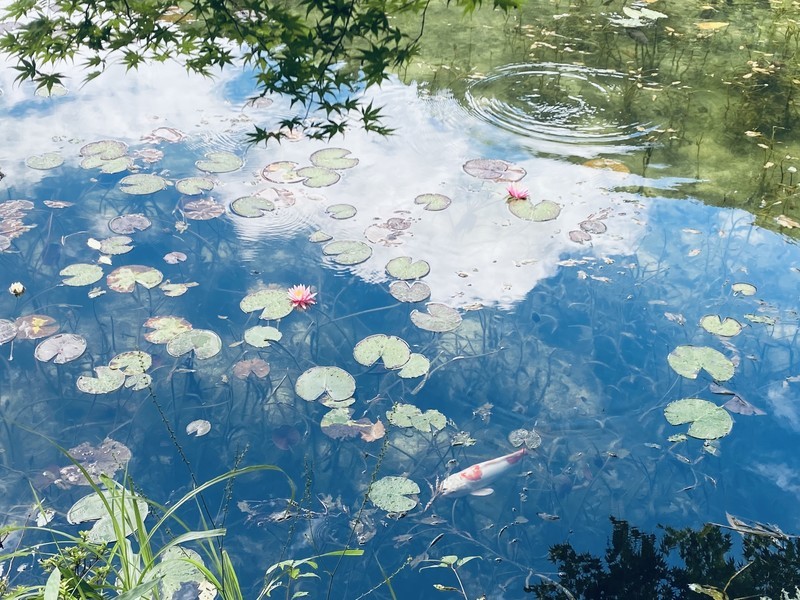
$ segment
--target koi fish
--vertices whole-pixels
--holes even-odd
[[[515,452],[496,458],[475,464],[449,476],[438,486],[441,497],[457,497],[466,495],[483,496],[492,494],[494,490],[486,486],[508,470],[515,464],[519,462],[526,453],[526,448],[524,447]]]

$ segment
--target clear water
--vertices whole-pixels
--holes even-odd
[[[447,571],[402,565],[408,556],[481,555],[460,571],[470,595],[515,599],[530,572],[551,573],[546,548],[565,539],[595,552],[605,545],[610,514],[645,527],[723,522],[727,512],[797,531],[799,413],[795,405],[798,251],[791,239],[757,225],[745,210],[712,207],[690,196],[695,173],[674,177],[675,165],[651,165],[645,176],[579,165],[599,152],[593,128],[635,128],[634,120],[550,120],[556,133],[506,127],[448,93],[393,81],[377,93],[397,134],[386,139],[353,131],[335,142],[361,161],[334,185],[320,189],[269,183],[259,173],[275,160],[307,164],[321,142],[304,141],[251,149],[242,142],[253,124],[275,123],[290,112],[279,100],[264,108],[248,106],[249,74],[225,72],[214,83],[186,76],[178,66],[163,65],[132,75],[113,70],[97,83],[56,98],[38,98],[27,84],[15,88],[10,68],[0,69],[0,103],[5,139],[0,154],[2,200],[27,199],[35,204],[22,221],[36,227],[15,238],[0,256],[0,284],[25,283],[24,296],[0,295],[0,320],[41,313],[58,321],[61,332],[80,333],[89,344],[80,359],[58,366],[34,359],[35,341],[13,341],[0,346],[0,458],[3,467],[1,505],[5,523],[21,522],[32,501],[31,483],[65,528],[64,513],[88,488],[53,484],[51,474],[68,463],[58,449],[114,438],[132,450],[127,474],[154,500],[167,504],[191,489],[191,478],[170,437],[171,429],[199,482],[240,464],[278,464],[297,485],[305,517],[278,522],[269,516],[285,508],[290,487],[276,474],[241,477],[226,508],[222,488],[206,496],[213,515],[226,513],[227,545],[248,592],[255,597],[265,568],[278,560],[357,546],[348,525],[358,514],[365,556],[344,559],[332,576],[303,583],[317,597],[358,598],[399,569],[392,583],[397,597],[411,597],[434,583],[455,585]],[[207,152],[225,150],[241,156],[245,165],[234,172],[210,175],[215,188],[206,195],[228,207],[224,216],[175,229],[187,201],[173,186],[147,196],[128,195],[119,188],[122,177],[80,167],[80,148],[101,138],[124,141],[130,150],[159,149],[164,156],[152,164],[136,159],[140,172],[160,174],[170,182],[202,174],[195,165]],[[709,345],[737,361],[734,378],[724,384],[767,413],[763,416],[734,415],[734,429],[707,452],[700,440],[666,441],[687,427],[668,425],[662,410],[670,401],[695,396],[721,404],[729,397],[712,393],[707,373],[692,381],[678,375],[667,363],[667,354],[682,344]],[[354,417],[380,421],[397,401],[443,412],[449,422],[435,437],[390,427],[381,440],[331,439],[319,427],[327,408],[298,398],[292,386],[302,372],[315,365],[340,366],[356,378]],[[496,485],[493,496],[430,501],[432,485],[450,471],[512,451],[507,435],[517,428],[536,428],[543,444]],[[402,255],[429,262],[431,299],[459,310],[464,322],[454,332],[432,333],[413,326],[409,315],[425,304],[398,303],[388,292],[387,261]],[[244,331],[259,321],[238,306],[243,297],[262,286],[303,283],[317,290],[317,305],[274,322],[283,339],[262,350],[242,342]],[[524,168],[532,200],[550,199],[562,207],[557,219],[545,222],[522,221],[507,209],[505,184],[470,177],[462,166],[474,158],[503,159]],[[144,213],[153,226],[131,235],[133,251],[112,257],[97,285],[107,293],[88,299],[90,286],[64,287],[60,271],[73,263],[96,263],[100,255],[86,241],[112,236],[107,222],[124,213]],[[78,391],[75,381],[121,352],[137,349],[153,355],[153,394],[126,389],[95,396]],[[209,360],[174,356],[143,338],[148,317],[176,315],[220,335],[223,349]],[[431,361],[430,377],[405,380],[379,365],[366,369],[352,358],[355,343],[376,332],[398,336]],[[392,474],[418,482],[420,504],[399,520],[363,500],[370,480]],[[121,265],[155,266],[173,283],[196,282],[182,297],[168,297],[158,288],[123,294],[110,290],[104,277]],[[338,265],[307,237],[316,231],[370,245],[370,260],[354,266]],[[269,214],[247,220],[230,212],[232,200],[271,188],[288,190]],[[735,318],[745,326],[738,336],[723,341],[697,324],[707,314]],[[269,377],[240,379],[232,373],[235,362],[258,357],[271,364]],[[623,154],[645,151],[636,134],[603,135],[599,142]],[[48,171],[27,167],[27,157],[58,150],[65,164]],[[413,200],[423,193],[446,194],[453,202],[442,212],[426,211]],[[582,245],[569,238],[590,218],[607,226]],[[519,114],[514,87],[503,104],[527,127],[544,112]],[[181,141],[147,141],[147,136],[165,126],[185,133]],[[184,430],[196,418],[210,421],[211,433],[195,439]],[[351,219],[331,219],[326,207],[345,203],[358,210]],[[754,296],[735,295],[731,286],[744,281],[757,287]],[[171,266],[162,257],[172,251],[184,252],[188,260]],[[451,445],[458,432],[468,432],[475,445]],[[745,314],[773,317],[774,325],[750,322]],[[75,203],[61,210],[46,207],[50,199]],[[390,219],[403,219],[403,229],[391,229]],[[373,595],[391,597],[383,585]]]

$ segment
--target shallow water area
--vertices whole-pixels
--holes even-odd
[[[649,528],[725,522],[725,512],[798,531],[800,413],[796,407],[799,253],[790,237],[755,224],[756,217],[742,209],[711,206],[692,194],[699,184],[695,169],[667,160],[666,140],[641,139],[666,123],[613,114],[622,72],[548,62],[511,63],[470,81],[463,96],[393,79],[375,93],[396,133],[388,139],[354,130],[328,144],[304,138],[266,147],[246,146],[246,133],[292,114],[283,100],[250,104],[251,73],[224,72],[212,83],[169,63],[127,74],[116,68],[91,84],[43,98],[0,66],[0,113],[8,125],[0,159],[0,235],[9,241],[0,251],[0,506],[5,524],[22,524],[31,513],[32,489],[56,514],[51,526],[70,528],[64,513],[89,490],[58,447],[75,450],[104,473],[130,476],[141,493],[164,505],[236,465],[275,464],[294,482],[274,472],[242,475],[228,496],[221,486],[207,492],[210,516],[229,530],[225,542],[249,598],[257,596],[269,565],[351,547],[364,549],[364,556],[320,559],[329,575],[297,583],[316,598],[418,597],[419,586],[454,585],[450,570],[419,568],[442,556],[481,556],[458,571],[471,597],[519,598],[536,573],[553,575],[546,549],[565,540],[598,554],[606,545],[609,515]],[[452,472],[513,451],[522,431],[540,436],[523,461],[495,481],[493,495],[437,498],[434,486]],[[703,416],[670,425],[666,406],[689,397],[713,403],[724,426],[704,436],[685,435]],[[395,512],[367,490],[386,477],[404,478],[418,487]],[[679,347],[708,348],[722,355],[722,375],[709,360],[695,371],[674,359]],[[317,296],[305,309],[287,304],[287,289],[301,283]],[[31,558],[18,575],[19,581],[39,575]],[[508,185],[527,190],[527,198],[509,199]],[[27,288],[19,297],[5,291],[16,280]],[[133,362],[120,368],[119,355],[135,352]],[[188,509],[183,517],[195,528],[201,520]],[[666,154],[650,165],[648,147]]]

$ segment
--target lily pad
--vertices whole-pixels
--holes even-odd
[[[183,210],[186,219],[193,220],[210,220],[219,217],[225,213],[225,207],[221,204],[212,199],[204,199],[189,202],[184,205]]]
[[[541,222],[553,220],[559,216],[561,208],[557,203],[547,200],[543,200],[535,204],[526,199],[516,199],[506,202],[511,213],[521,219],[530,221]]]
[[[0,345],[4,344],[10,341],[16,337],[17,333],[17,328],[14,322],[10,320],[6,319],[0,319]]]
[[[213,190],[214,186],[214,182],[210,179],[202,177],[188,177],[180,180],[176,182],[175,187],[181,194],[188,195],[199,195],[205,192]]]
[[[163,278],[163,274],[155,268],[141,265],[130,265],[117,268],[106,277],[107,284],[110,289],[122,293],[132,293],[137,283],[145,288],[150,289],[160,284]]]
[[[412,353],[408,361],[398,372],[398,376],[402,378],[409,379],[419,377],[427,374],[430,368],[430,362],[424,355],[417,353]]]
[[[342,148],[327,148],[315,152],[310,156],[310,160],[313,165],[317,167],[323,167],[329,169],[343,170],[355,167],[359,162],[358,158],[348,157],[351,153],[350,151]]]
[[[386,413],[387,419],[390,423],[398,427],[405,428],[413,427],[419,431],[425,433],[438,432],[445,428],[447,420],[444,414],[437,410],[431,409],[423,412],[417,407],[411,404],[399,403]]]
[[[198,282],[173,283],[166,281],[159,286],[159,287],[163,292],[165,296],[172,297],[178,297],[186,293],[189,288],[198,286]]]
[[[420,487],[413,481],[404,477],[392,476],[388,476],[375,481],[369,488],[369,500],[378,507],[388,512],[397,513],[403,513],[413,509],[418,503],[418,499],[410,497],[420,493]]]
[[[127,253],[133,250],[133,246],[130,245],[133,241],[131,237],[119,235],[121,236],[114,236],[101,240],[95,240],[91,237],[88,243],[91,247],[106,255],[119,255]]]
[[[185,253],[177,251],[173,251],[166,254],[163,258],[166,263],[171,264],[177,264],[186,261],[188,257]]]
[[[329,241],[333,239],[332,236],[322,231],[316,231],[310,234],[308,238],[309,242],[316,243],[320,243]]]
[[[116,542],[118,532],[115,528],[115,524],[122,527],[119,532],[126,537],[136,531],[138,520],[144,521],[149,512],[149,507],[145,500],[126,489],[116,485],[111,489],[93,493],[83,497],[70,508],[67,514],[67,521],[72,524],[77,524],[89,521],[96,521],[87,535],[87,541],[96,544]]]
[[[426,211],[438,211],[445,210],[451,203],[451,199],[445,195],[433,193],[425,193],[417,196],[414,201],[416,205],[422,205]]]
[[[239,216],[249,218],[255,218],[264,216],[268,212],[273,211],[275,207],[274,203],[269,199],[262,196],[253,195],[249,196],[241,197],[233,201],[230,206],[232,212]]]
[[[219,353],[222,347],[222,342],[218,334],[210,330],[200,329],[193,329],[178,335],[167,342],[166,347],[167,352],[172,356],[179,357],[193,350],[197,359],[207,359],[212,357]]]
[[[368,418],[363,418],[355,420],[351,419],[353,410],[348,408],[341,407],[332,409],[322,417],[320,424],[322,431],[328,436],[334,439],[342,439],[360,436],[363,441],[370,442],[380,439],[385,435],[385,428],[381,422],[371,423]]]
[[[236,377],[240,379],[246,379],[251,373],[258,378],[264,378],[269,374],[270,370],[269,364],[261,358],[252,358],[254,359],[241,360],[234,364],[233,368],[233,372]]]
[[[167,182],[164,178],[153,174],[141,173],[127,176],[120,180],[119,185],[122,192],[133,195],[148,195],[165,189]]]
[[[152,366],[152,357],[149,353],[139,350],[122,352],[114,357],[109,362],[109,367],[120,371],[127,376],[130,376],[143,373]]]
[[[50,336],[58,331],[59,327],[58,323],[51,316],[34,314],[18,318],[14,324],[16,328],[16,338],[21,340],[28,339],[38,339]]]
[[[354,217],[357,213],[357,208],[349,204],[342,203],[340,204],[336,204],[330,205],[326,208],[326,212],[331,218],[339,220],[345,220]]]
[[[268,326],[257,326],[247,329],[244,333],[244,341],[255,347],[262,348],[269,346],[271,341],[278,341],[282,338],[282,333],[274,327]]]
[[[95,157],[105,161],[116,159],[125,156],[128,151],[128,146],[124,142],[113,140],[101,140],[84,145],[79,152],[82,157]]]
[[[145,333],[144,337],[148,341],[155,344],[164,344],[181,334],[190,331],[192,327],[191,323],[181,317],[171,316],[158,316],[149,318],[144,324],[144,327],[153,329],[154,331]]]
[[[722,321],[718,315],[705,315],[700,320],[700,326],[710,333],[725,337],[732,337],[739,334],[742,329],[742,325],[735,319],[727,317]]]
[[[160,562],[147,572],[144,577],[145,582],[158,582],[158,597],[162,600],[182,600],[189,598],[200,600],[212,600],[217,596],[216,589],[204,576],[202,570],[196,565],[204,565],[201,555],[191,549],[179,546],[170,546],[161,556]],[[148,593],[140,597],[148,597]]]
[[[49,170],[60,166],[64,163],[64,159],[59,151],[54,151],[28,157],[25,162],[28,167],[39,170]]]
[[[725,409],[705,400],[694,398],[687,398],[671,402],[665,409],[664,413],[668,422],[673,425],[679,425],[687,423],[691,423],[687,434],[692,437],[708,440],[721,438],[731,432],[733,421],[730,415]]]
[[[150,388],[152,385],[152,376],[146,373],[137,373],[126,377],[124,387],[133,391],[139,391]]]
[[[107,160],[96,156],[84,158],[80,164],[81,168],[88,169],[99,168],[102,173],[107,174],[114,174],[123,172],[130,169],[134,166],[134,159],[128,156],[123,156],[116,158]]]
[[[430,287],[426,283],[418,281],[411,282],[403,281],[393,281],[389,287],[390,294],[396,299],[401,302],[406,302],[410,303],[423,301],[429,298],[431,293]]]
[[[524,445],[529,449],[534,449],[539,447],[542,442],[540,435],[532,429],[530,430],[522,429],[518,429],[513,431],[508,435],[508,439],[512,446],[517,447]]]
[[[133,233],[137,231],[143,231],[149,228],[152,224],[149,218],[140,213],[133,213],[129,214],[125,214],[115,217],[109,221],[109,229],[115,233],[125,235]]]
[[[766,315],[760,315],[748,313],[743,316],[754,324],[776,325],[776,318]]]
[[[710,347],[700,347],[684,345],[678,347],[669,354],[668,361],[671,367],[680,375],[692,379],[696,378],[701,369],[705,369],[716,381],[725,381],[734,376],[734,364],[720,352]]]
[[[213,173],[223,173],[235,171],[242,167],[244,162],[241,158],[230,152],[221,151],[211,152],[205,154],[205,158],[195,162],[197,168],[203,171]]]
[[[407,256],[402,256],[391,259],[385,267],[386,271],[390,276],[400,280],[411,280],[420,279],[426,276],[430,271],[430,264],[423,260],[414,262],[412,258]]]
[[[87,342],[85,338],[77,334],[69,333],[64,333],[55,335],[46,339],[38,344],[34,352],[36,359],[43,362],[47,362],[52,360],[54,364],[62,364],[76,359],[84,353],[87,347]]]
[[[324,394],[326,394],[335,400],[345,400],[353,396],[356,386],[354,378],[346,371],[336,366],[317,366],[307,370],[299,376],[295,384],[295,393],[306,401],[314,401]]]
[[[734,283],[731,288],[735,295],[750,296],[755,295],[757,291],[757,287],[753,285],[748,283],[739,282],[741,283]]]
[[[421,329],[434,332],[445,332],[454,330],[461,324],[462,318],[458,311],[448,306],[438,303],[429,303],[427,306],[427,312],[424,313],[417,310],[413,310],[410,315],[412,323]]]
[[[287,294],[287,290],[282,288],[261,290],[247,295],[240,302],[240,307],[243,312],[248,313],[257,310],[263,310],[259,318],[265,320],[276,320],[284,317],[292,312],[293,306]]]
[[[296,175],[303,178],[303,185],[313,188],[327,187],[338,182],[341,176],[337,172],[327,168],[313,166],[315,167],[304,167],[297,170]]]
[[[474,159],[466,162],[463,166],[464,171],[468,174],[476,178],[501,182],[515,182],[521,180],[526,174],[526,170],[519,166],[502,160],[492,159]]]
[[[372,248],[368,245],[359,241],[343,241],[332,241],[325,245],[322,250],[325,255],[332,256],[332,260],[338,264],[343,265],[354,265],[364,262],[369,259],[372,254]]]
[[[99,265],[86,263],[77,263],[68,266],[61,270],[59,275],[66,278],[61,282],[68,286],[81,286],[92,285],[101,279],[103,275],[103,270]]]
[[[401,367],[409,361],[411,353],[407,343],[399,337],[376,334],[367,337],[358,342],[355,347],[353,353],[355,360],[365,366],[372,366],[377,360],[382,359],[385,367],[389,369],[396,369]]]
[[[76,380],[76,384],[79,390],[85,393],[92,394],[101,394],[113,392],[121,387],[125,380],[125,374],[118,370],[105,366],[99,366],[94,369],[96,377],[82,375]]]
[[[298,163],[290,161],[279,161],[267,165],[261,172],[261,176],[265,179],[272,182],[284,184],[302,182],[305,178],[297,173]]]
[[[200,419],[190,422],[186,427],[186,433],[189,435],[195,435],[195,437],[200,437],[206,435],[211,429],[211,425],[209,421]]]

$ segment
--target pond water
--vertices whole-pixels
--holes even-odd
[[[469,597],[518,598],[532,572],[555,578],[547,547],[565,540],[596,553],[606,545],[609,515],[649,528],[725,522],[725,512],[798,531],[799,368],[796,363],[800,253],[791,237],[798,184],[790,134],[772,137],[740,114],[741,135],[730,141],[732,121],[713,122],[726,101],[718,89],[635,66],[659,57],[676,68],[706,52],[705,78],[754,26],[751,12],[620,25],[621,12],[533,4],[512,19],[490,14],[463,20],[450,50],[431,41],[450,18],[438,9],[419,63],[375,93],[396,133],[387,139],[353,130],[328,144],[303,138],[264,148],[245,146],[247,132],[293,114],[280,97],[252,104],[250,73],[228,70],[209,82],[168,63],[129,73],[113,67],[101,79],[45,97],[15,82],[10,64],[0,67],[0,104],[5,142],[0,153],[0,285],[22,282],[26,293],[0,295],[0,507],[6,524],[23,522],[36,495],[57,513],[52,525],[65,528],[68,507],[89,491],[58,446],[129,475],[143,494],[164,505],[235,465],[277,464],[295,484],[297,507],[284,519],[291,486],[276,473],[242,475],[229,497],[221,486],[205,496],[215,523],[230,528],[225,542],[249,597],[257,597],[266,567],[278,561],[359,546],[365,555],[320,563],[329,574],[301,584],[316,597],[409,597],[434,584],[457,585],[451,571],[404,564],[408,557],[481,556],[458,569]],[[493,495],[434,499],[435,483],[466,466],[514,451],[520,429],[528,432],[528,455],[493,484]],[[420,487],[401,519],[364,495],[384,477],[403,477]],[[305,310],[288,306],[288,287],[310,285],[317,301]],[[705,399],[690,417],[665,418],[666,406],[685,398]],[[596,18],[591,35],[608,37],[610,50],[567,26]],[[334,369],[318,381],[314,367],[330,367],[349,372],[356,387],[349,406],[348,375]],[[683,35],[681,57],[674,57],[667,26]],[[136,351],[127,368],[108,369],[116,356]],[[528,190],[529,198],[508,201],[509,183]],[[211,428],[204,436],[186,432],[197,420]],[[367,348],[361,341],[377,334],[385,350]],[[631,66],[610,65],[617,50]],[[569,43],[581,60],[564,58]],[[708,354],[675,360],[709,347]]]

